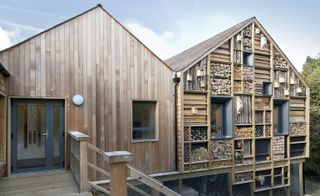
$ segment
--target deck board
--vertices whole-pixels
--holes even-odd
[[[8,178],[4,178],[0,179],[0,196],[21,195],[28,195],[32,196],[43,195],[50,195],[54,196],[59,195],[79,195],[83,196],[92,195],[88,192],[80,193],[79,194],[77,186],[70,172],[63,170],[56,170],[52,171],[32,173],[28,173],[13,175]]]

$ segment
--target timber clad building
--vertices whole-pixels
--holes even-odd
[[[4,176],[24,172],[64,168],[73,170],[74,151],[70,142],[68,131],[77,130],[90,136],[89,141],[90,150],[98,148],[105,152],[124,150],[132,153],[133,160],[130,164],[139,170],[154,176],[163,181],[166,186],[182,194],[205,195],[303,195],[303,163],[309,156],[309,89],[296,69],[256,18],[250,18],[205,41],[200,43],[165,61],[159,58],[98,4],[98,6],[0,52],[0,168]],[[88,162],[104,167],[97,155],[88,151]],[[92,182],[102,178],[89,169],[89,178]]]

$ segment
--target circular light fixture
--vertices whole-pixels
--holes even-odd
[[[82,105],[84,101],[84,99],[82,95],[76,94],[78,95],[74,95],[72,99],[73,103],[78,106]]]

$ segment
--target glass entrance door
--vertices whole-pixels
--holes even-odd
[[[31,171],[63,167],[64,150],[63,149],[63,137],[64,117],[63,103],[57,101],[13,100],[12,111],[12,168],[13,172]]]

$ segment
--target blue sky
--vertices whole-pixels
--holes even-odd
[[[0,0],[0,49],[21,41],[35,34],[82,12],[100,3],[115,17],[127,27],[161,58],[165,59],[226,29],[237,23],[255,15],[296,67],[300,70],[307,56],[316,56],[320,51],[320,27],[319,23],[320,19],[320,1],[312,0],[306,1],[290,0],[271,0],[260,3],[262,1],[235,1],[227,0],[223,1],[209,0],[156,0],[152,1],[142,0],[131,1],[111,0],[103,0],[99,1],[91,0],[57,0],[53,1],[33,0]]]

